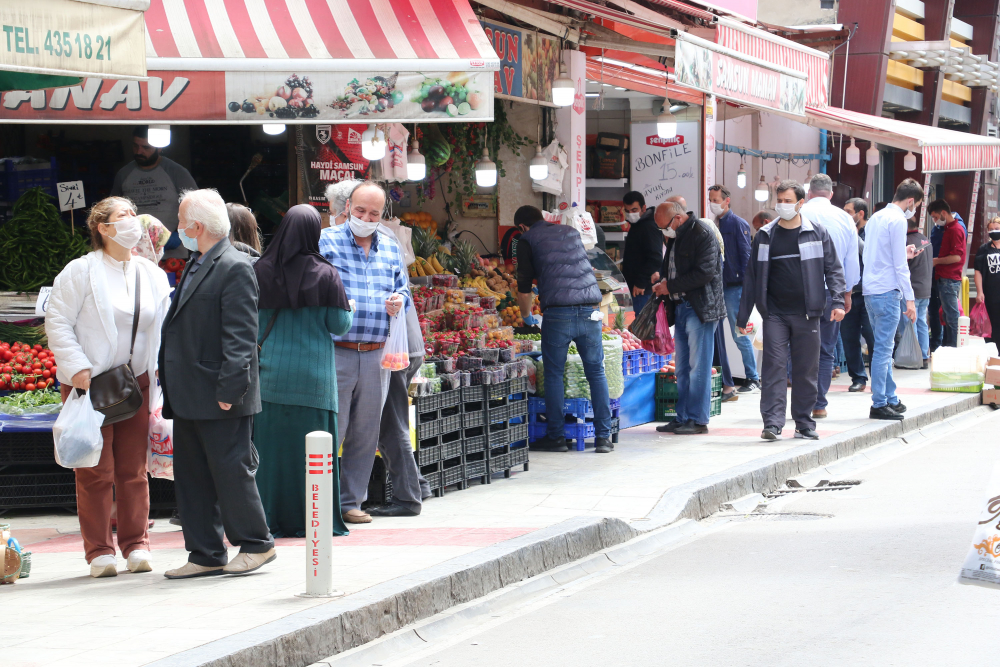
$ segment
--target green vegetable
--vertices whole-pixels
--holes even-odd
[[[27,414],[53,414],[59,412],[62,404],[60,392],[52,388],[47,388],[41,391],[20,392],[12,393],[6,396],[0,397],[0,414],[20,415]]]
[[[19,342],[31,345],[40,344],[44,347],[47,347],[47,338],[43,325],[35,326],[23,326],[5,323],[0,322],[0,341],[4,341],[10,343]]]

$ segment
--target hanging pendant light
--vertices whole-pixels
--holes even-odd
[[[765,175],[761,174],[759,182],[753,196],[757,202],[766,202],[769,198],[770,192],[764,176]]]
[[[531,160],[529,164],[529,174],[531,179],[537,181],[541,181],[547,178],[549,169],[548,166],[548,161],[542,153],[541,145],[536,145],[536,151],[535,155]]]
[[[269,123],[265,123],[262,127],[264,133],[270,135],[278,135],[286,131],[286,124]]]
[[[880,161],[880,153],[873,142],[871,146],[866,152],[866,164],[870,166],[877,166]]]
[[[663,109],[656,119],[657,127],[657,133],[660,138],[675,138],[677,134],[677,123],[675,118],[669,109],[669,100],[665,98]]]
[[[387,146],[385,140],[384,133],[381,129],[377,129],[374,124],[370,124],[366,130],[362,133],[362,154],[364,158],[370,161],[379,160],[385,156]]]
[[[905,171],[914,171],[916,168],[916,157],[912,152],[908,151],[904,156],[903,165]]]
[[[491,187],[496,185],[497,181],[497,169],[495,163],[490,159],[488,149],[484,146],[482,158],[476,164],[475,168],[476,182],[478,187]]]
[[[741,162],[737,176],[737,186],[741,189],[746,188],[746,174],[744,164]]]
[[[860,161],[860,151],[855,144],[855,139],[851,136],[851,144],[845,151],[845,162],[849,165],[857,165]]]
[[[560,72],[558,77],[553,82],[551,87],[553,103],[558,106],[569,106],[573,104],[575,93],[575,83],[567,76],[565,65],[560,61]]]
[[[426,175],[426,162],[425,158],[419,151],[419,141],[414,139],[411,149],[407,156],[407,179],[410,181],[420,181],[424,179]]]
[[[150,125],[148,128],[147,140],[149,144],[157,148],[162,148],[170,145],[171,139],[171,131],[169,125]]]

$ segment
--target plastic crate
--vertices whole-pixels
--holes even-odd
[[[510,466],[510,456],[506,452],[490,459],[488,461],[489,470],[490,474],[509,470]]]
[[[442,437],[441,450],[441,460],[447,460],[461,455],[463,446],[461,436],[461,432],[456,432]],[[454,438],[446,442],[444,440],[445,437],[450,437],[454,435]]]
[[[436,463],[441,460],[441,446],[439,445],[418,449],[415,453],[415,458],[418,466],[430,465]]]
[[[8,508],[51,507],[74,507],[76,503],[75,473],[71,470],[46,468],[44,472],[25,472],[6,474],[0,474],[0,509]]]
[[[376,457],[373,465],[368,487],[368,500],[377,504],[389,504],[392,500],[392,487],[389,474],[384,462],[380,457]]]
[[[490,447],[504,446],[508,444],[509,440],[508,425],[505,421],[499,424],[491,424],[487,433],[487,440]]]
[[[429,486],[432,491],[436,491],[442,487],[442,473],[439,471],[431,473],[422,473]]]
[[[439,432],[442,436],[448,434],[461,430],[463,425],[463,414],[452,414],[454,415],[444,416],[439,419]]]
[[[710,417],[717,416],[721,414],[722,400],[720,395],[718,396],[714,396],[711,398],[710,409]]]
[[[504,380],[504,381],[496,384],[488,385],[484,385],[484,395],[488,401],[505,401],[510,393],[511,380]]]
[[[656,401],[654,421],[672,421],[676,416],[676,398],[669,399],[657,398]],[[709,416],[713,417],[721,414],[721,395],[719,396],[713,396],[710,401],[710,411]]]
[[[12,203],[28,190],[39,186],[48,194],[55,197],[58,172],[56,158],[51,158],[49,163],[37,163],[15,164],[14,159],[3,160],[0,164],[0,196],[5,201]]]
[[[463,451],[465,455],[481,452],[486,449],[487,439],[486,434],[480,434],[474,436],[463,438]]]
[[[578,418],[590,418],[594,417],[593,404],[589,399],[583,398],[571,398],[564,399],[563,412],[564,415],[572,415]],[[528,399],[528,415],[546,414],[545,398],[540,398],[532,397]],[[613,415],[620,409],[620,399],[610,399],[609,406]]]
[[[487,473],[487,462],[485,458],[477,461],[466,461],[465,466],[465,479],[469,480],[481,477],[485,477]]]
[[[463,484],[465,481],[465,467],[459,458],[456,463],[450,467],[443,468],[442,473],[442,487],[447,487],[456,484]]]
[[[507,405],[500,405],[502,406],[490,407],[488,410],[488,421],[492,423],[507,421],[509,412]]]
[[[462,393],[461,389],[452,389],[454,390],[445,391],[438,394],[441,408],[448,408],[456,406],[462,401]]]
[[[525,393],[528,389],[528,379],[525,377],[520,377],[516,378],[513,378],[507,381],[510,383],[509,390],[509,395]]]
[[[508,418],[513,418],[526,415],[528,414],[528,399],[526,396],[525,398],[511,399],[508,405]]]
[[[416,436],[418,440],[422,440],[434,437],[439,435],[441,422],[439,419],[435,419],[427,421],[421,421],[424,416],[432,416],[437,417],[436,412],[430,413],[417,413]]]
[[[422,396],[413,397],[412,401],[415,409],[415,412],[419,414],[438,410],[442,407],[441,398],[442,394],[439,393]]]
[[[678,395],[678,391],[675,373],[664,373],[658,372],[656,378],[655,398],[660,399],[676,399]],[[711,393],[713,397],[717,396],[721,396],[722,388],[722,378],[721,373],[712,374],[711,387]]]
[[[528,423],[518,423],[516,424],[510,424],[508,428],[509,435],[508,436],[508,443],[512,444],[516,442],[526,441],[528,438]]]
[[[53,436],[50,430],[46,432],[0,432],[0,466],[13,465],[55,465]]]
[[[482,426],[485,422],[485,416],[483,410],[479,410],[474,412],[463,412],[462,417],[462,428],[465,429]]]
[[[509,466],[512,468],[518,465],[524,465],[524,471],[528,471],[529,457],[529,450],[527,446],[524,447],[512,448],[509,453]]]
[[[460,390],[460,399],[463,403],[468,402],[482,401],[484,396],[483,391],[483,385],[477,386],[463,386]]]

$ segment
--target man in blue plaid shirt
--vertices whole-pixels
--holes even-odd
[[[351,329],[344,336],[335,336],[338,391],[338,442],[342,443],[340,476],[341,488],[341,509],[344,520],[349,523],[370,523],[372,517],[360,509],[366,495],[378,441],[381,412],[387,394],[390,371],[381,367],[380,361],[389,330],[389,318],[412,304],[404,261],[395,237],[386,229],[378,229],[385,202],[385,192],[375,183],[366,180],[353,190],[347,202],[348,223],[322,230],[319,243],[320,253],[338,269],[348,297],[357,303]]]

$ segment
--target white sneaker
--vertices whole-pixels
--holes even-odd
[[[117,559],[115,555],[107,555],[98,556],[90,562],[91,570],[91,576],[95,578],[110,577],[117,576]]]
[[[127,561],[127,566],[130,572],[135,573],[149,572],[152,570],[151,565],[151,555],[148,551],[140,549],[135,549],[129,555]]]

